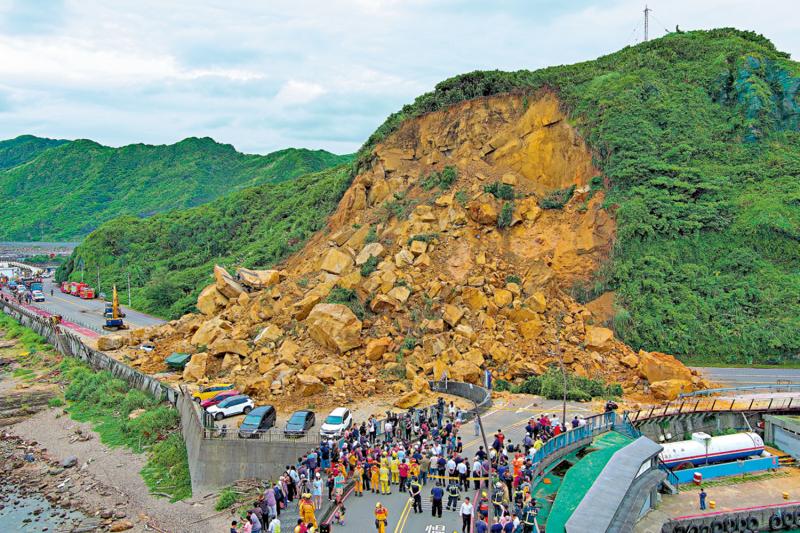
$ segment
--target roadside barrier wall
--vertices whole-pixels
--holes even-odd
[[[35,331],[44,338],[62,354],[80,359],[97,371],[107,370],[116,377],[123,380],[132,387],[148,393],[159,400],[166,400],[174,405],[177,399],[177,391],[150,376],[130,367],[102,352],[97,351],[89,347],[77,336],[58,326],[54,326],[48,319],[5,300],[0,300],[0,307],[4,313],[12,317],[23,325]]]

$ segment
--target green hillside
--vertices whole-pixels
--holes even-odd
[[[190,138],[173,145],[152,146],[140,144],[111,148],[86,140],[53,145],[53,141],[28,137],[0,143],[0,169],[6,160],[10,167],[0,171],[0,240],[74,240],[88,234],[103,222],[122,215],[145,217],[172,209],[191,207],[210,201],[228,192],[266,182],[286,180],[348,161],[350,156],[338,156],[325,151],[286,149],[263,156],[242,154],[229,145],[218,143],[208,138]]]
[[[777,362],[800,357],[800,98],[800,66],[761,35],[732,28],[671,34],[591,61],[533,71],[501,72],[473,72],[444,81],[387,119],[359,152],[358,166],[370,164],[370,148],[406,119],[471,98],[512,91],[552,90],[558,93],[576,125],[594,149],[597,163],[611,184],[606,203],[617,211],[618,235],[612,258],[588,287],[575,287],[575,294],[587,300],[606,290],[615,290],[620,304],[613,325],[617,333],[635,348],[704,356],[727,362]]]
[[[214,263],[263,267],[274,264],[299,248],[310,235],[324,226],[327,217],[334,209],[350,182],[350,173],[345,165],[285,181],[262,185],[229,194],[203,206],[159,214],[147,219],[121,217],[106,223],[89,235],[57,273],[59,282],[69,276],[80,280],[80,266],[93,273],[100,266],[105,291],[114,282],[121,288],[126,286],[126,274],[130,271],[134,308],[162,316],[174,318],[193,310],[199,290],[212,281],[211,274]]]
[[[23,135],[13,139],[0,141],[0,170],[8,169],[27,162],[36,157],[41,153],[46,150],[69,142],[70,141],[41,138],[29,135]]]

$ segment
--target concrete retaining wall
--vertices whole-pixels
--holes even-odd
[[[669,521],[662,526],[662,533],[733,532],[768,531],[783,531],[796,530],[800,525],[800,502],[790,502],[790,503],[737,510],[733,511],[683,517]]]
[[[197,492],[214,490],[231,484],[239,479],[247,478],[270,479],[277,480],[277,476],[282,473],[287,465],[295,464],[298,458],[314,447],[307,442],[297,442],[289,440],[281,442],[268,442],[244,439],[204,438],[200,409],[185,389],[178,394],[177,407],[181,417],[181,426],[186,445],[193,491]]]
[[[677,414],[666,418],[635,424],[637,429],[645,436],[657,442],[670,442],[684,440],[686,435],[695,432],[703,432],[714,434],[730,429],[734,429],[738,431],[750,431],[750,428],[757,428],[762,419],[762,413],[754,413],[744,414],[740,412],[716,412],[714,413],[689,413]],[[667,434],[673,435],[671,439],[664,441],[660,439]]]

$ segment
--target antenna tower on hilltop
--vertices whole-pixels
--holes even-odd
[[[652,10],[646,5],[644,11],[644,42],[648,41],[649,37],[649,14]]]

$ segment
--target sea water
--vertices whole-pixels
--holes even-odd
[[[50,532],[71,531],[87,518],[79,511],[62,510],[55,508],[44,498],[38,495],[32,495],[22,496],[12,485],[4,484],[0,486],[0,505],[5,506],[0,511],[0,531],[7,532],[37,532],[46,531]]]

